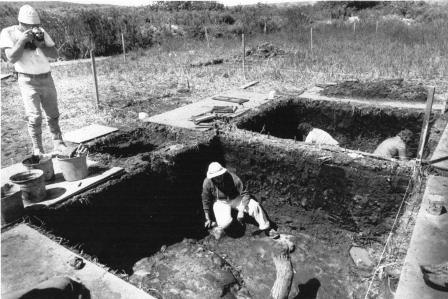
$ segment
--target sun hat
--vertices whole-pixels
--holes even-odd
[[[31,25],[37,24],[36,25],[40,24],[40,20],[39,16],[37,12],[34,8],[29,5],[24,5],[19,9],[18,20],[19,22]]]
[[[208,168],[207,174],[207,178],[210,179],[219,176],[223,174],[227,171],[227,169],[223,167],[220,163],[216,162],[211,162]]]

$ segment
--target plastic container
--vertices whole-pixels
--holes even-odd
[[[42,158],[41,157],[39,161],[36,161],[35,157],[31,156],[23,160],[22,163],[28,170],[35,169],[39,169],[43,171],[44,173],[44,177],[45,181],[49,181],[53,180],[55,176],[54,171],[53,163],[51,157],[46,157]]]
[[[88,176],[87,155],[83,155],[85,156],[81,156],[70,158],[68,157],[58,156],[57,159],[58,164],[63,176],[66,181],[75,181],[80,180]]]
[[[16,220],[24,215],[24,208],[21,195],[21,191],[19,186],[15,184],[6,184],[1,187],[1,223],[2,225]]]
[[[35,203],[40,202],[44,200],[46,196],[46,192],[44,176],[44,172],[39,169],[34,169],[18,173],[10,177],[10,181],[15,184],[19,185],[22,192],[22,199],[25,204],[30,203]]]

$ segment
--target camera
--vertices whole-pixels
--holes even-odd
[[[34,41],[35,40],[39,42],[43,42],[44,40],[44,33],[40,28],[36,27],[35,27],[32,29],[33,41],[25,43],[25,49],[28,49],[35,50],[36,48]]]
[[[44,32],[39,28],[35,27],[32,29],[33,39],[38,41],[40,42],[44,41]]]

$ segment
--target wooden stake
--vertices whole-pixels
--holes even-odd
[[[428,94],[426,104],[425,112],[422,129],[420,139],[419,145],[417,153],[417,161],[421,161],[421,159],[423,155],[423,151],[425,146],[426,139],[428,132],[429,122],[432,109],[433,101],[434,99],[435,87],[429,87],[428,90]]]
[[[249,87],[259,83],[259,81],[253,81],[251,82],[250,82],[239,87],[242,89],[245,89]]]
[[[376,27],[375,32],[378,33],[378,19],[376,22]]]
[[[242,35],[242,60],[243,74],[244,78],[246,78],[245,65],[245,37],[243,33]]]
[[[96,104],[98,110],[99,108],[99,97],[98,86],[96,70],[95,59],[93,51],[94,50],[90,50],[91,61],[92,65],[92,71],[94,79],[95,92],[96,96]]]
[[[355,34],[356,30],[356,22],[357,21],[353,22],[353,31]]]
[[[208,48],[210,48],[209,38],[207,30],[207,27],[204,27],[205,31],[205,38],[206,36],[207,44]]]
[[[124,35],[125,34],[121,33],[122,45],[123,52],[123,56],[124,62],[126,62],[126,58],[125,45]]]
[[[310,47],[312,53],[313,50],[313,29],[311,26],[310,31]]]

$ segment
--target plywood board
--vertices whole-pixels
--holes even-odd
[[[95,161],[88,160],[89,176],[81,180],[70,182],[65,181],[63,177],[57,161],[57,159],[53,159],[55,178],[53,181],[46,182],[47,195],[45,200],[41,202],[32,204],[23,203],[25,207],[31,207],[36,208],[52,206],[65,200],[107,180],[114,176],[123,172],[123,168],[119,167],[105,168],[98,167]],[[8,178],[12,175],[27,170],[20,162],[11,166],[1,169],[1,182],[3,186],[6,183],[11,183]]]
[[[234,103],[216,101],[209,97],[203,100],[157,115],[145,119],[142,121],[156,123],[190,129],[194,129],[205,130],[202,128],[197,128],[193,121],[191,121],[192,117],[204,113],[209,112],[215,106],[227,106],[231,105],[239,108],[235,112],[236,115],[240,110],[255,108],[269,101],[268,94],[250,92],[243,90],[231,90],[218,94],[221,96],[249,99],[249,101],[241,105]]]
[[[118,130],[119,129],[111,127],[95,124],[90,125],[70,132],[64,133],[64,139],[69,142],[80,143],[86,142],[96,138],[104,136]]]
[[[443,157],[448,157],[448,124],[445,128],[444,132],[443,132],[438,144],[431,158],[431,160],[435,160],[445,158]],[[448,171],[448,160],[443,160],[434,164],[432,165],[444,171]]]
[[[448,203],[448,177],[430,175],[427,180],[425,192],[422,201],[416,220],[407,252],[401,272],[395,298],[418,299],[428,298],[435,299],[446,299],[448,293],[428,286],[425,282],[420,267],[422,265],[438,265],[448,260],[448,214],[436,215],[431,215],[428,211],[431,201],[442,201]]]
[[[155,298],[107,271],[101,267],[91,262],[84,259],[85,264],[81,269],[77,270],[70,266],[69,262],[76,258],[83,258],[45,236],[41,233],[25,224],[21,224],[2,232],[1,245],[2,258],[1,271],[2,276],[1,283],[2,294],[14,291],[30,288],[39,283],[55,276],[67,276],[79,281],[89,290],[91,299],[100,298],[111,298],[132,299],[136,298],[147,299]]]
[[[420,102],[408,102],[392,101],[387,99],[383,100],[376,99],[373,101],[369,99],[355,98],[344,98],[328,97],[320,94],[323,88],[316,86],[307,90],[298,97],[300,99],[322,101],[326,101],[339,103],[358,104],[362,104],[371,106],[382,107],[393,107],[409,109],[424,110],[426,106],[426,103]],[[433,103],[434,110],[442,110],[442,103]]]

